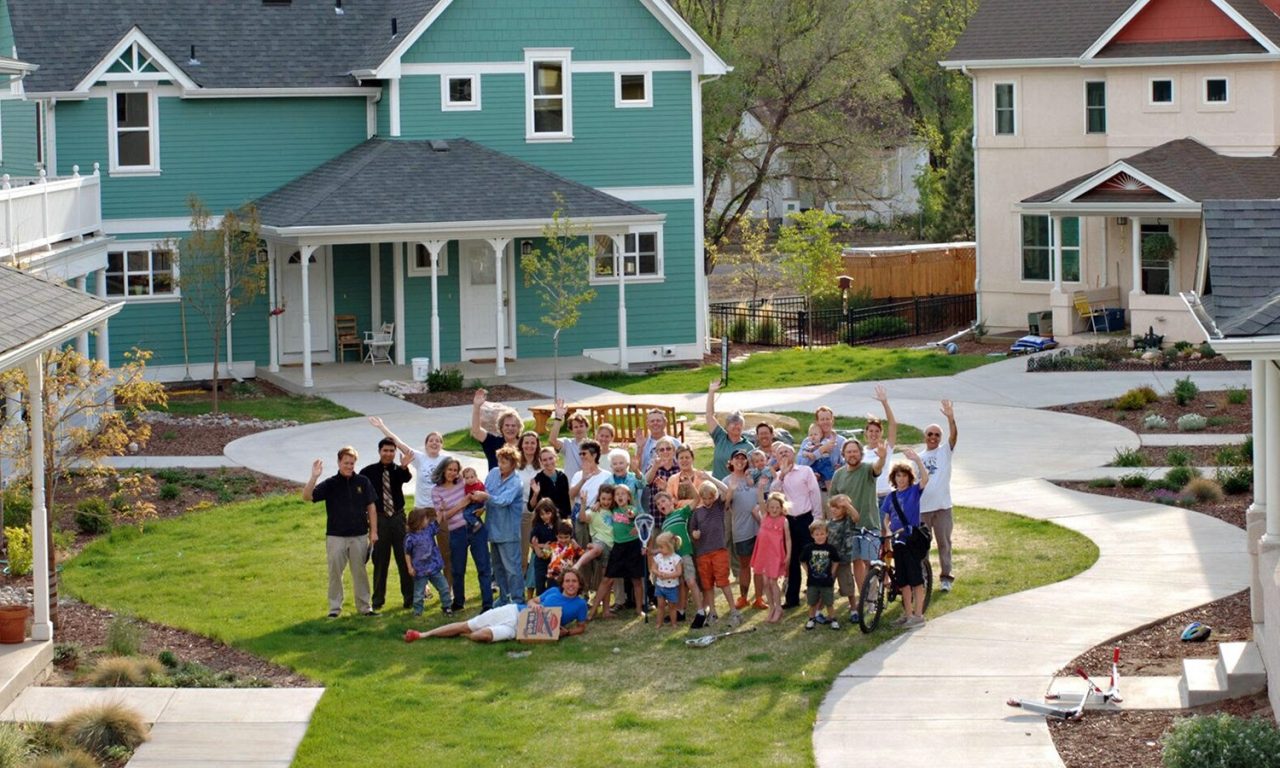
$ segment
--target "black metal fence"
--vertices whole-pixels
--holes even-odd
[[[810,310],[808,301],[802,296],[779,297],[768,300],[733,302],[715,302],[710,305],[711,334],[714,338],[729,337],[732,342],[779,346],[807,346],[812,332],[812,345],[857,344],[940,332],[969,325],[976,320],[976,294],[967,295],[875,300],[845,311],[838,307],[820,307]]]

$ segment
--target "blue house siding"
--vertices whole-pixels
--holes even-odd
[[[463,0],[450,6],[402,57],[403,63],[424,63],[523,60],[525,47],[573,47],[575,58],[599,60],[637,59],[688,59],[689,53],[638,0],[623,3],[616,0]]]
[[[0,102],[0,173],[6,173],[16,177],[32,177],[39,175],[36,167],[37,151],[35,120],[37,105],[32,101],[6,100]],[[81,173],[85,175],[92,173],[92,164],[81,165]]]
[[[441,363],[456,363],[461,357],[458,242],[451,240],[445,254],[440,255],[442,263],[447,263],[449,275],[438,277],[440,331]],[[428,357],[431,353],[431,280],[429,274],[421,277],[407,277],[405,290],[406,348],[406,361],[411,357]]]
[[[370,250],[368,245],[334,245],[332,249],[332,276],[334,315],[355,315],[357,319],[357,328],[363,331],[374,327],[371,315],[371,285]]]

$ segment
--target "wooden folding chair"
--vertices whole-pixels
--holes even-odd
[[[357,318],[353,315],[335,315],[335,333],[339,362],[345,362],[345,354],[349,349],[356,351],[358,360],[362,357],[362,341],[357,328]]]

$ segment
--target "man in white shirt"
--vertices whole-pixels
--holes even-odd
[[[949,438],[944,444],[942,429],[937,423],[925,427],[925,451],[920,452],[920,459],[929,472],[929,482],[921,496],[921,522],[931,527],[938,550],[941,570],[940,587],[943,592],[950,592],[954,578],[952,571],[952,545],[953,515],[950,486],[953,453],[958,435],[952,402],[944,399],[941,403],[941,412],[948,420]]]

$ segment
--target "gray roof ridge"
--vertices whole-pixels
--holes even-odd
[[[326,199],[354,177],[389,147],[389,140],[378,137],[374,137],[363,142],[307,173],[315,173],[330,164],[336,164],[348,155],[365,150],[365,156],[359,159],[343,173],[336,174],[334,179],[316,192],[312,197],[311,204],[295,216],[295,220],[300,220],[324,203]]]

